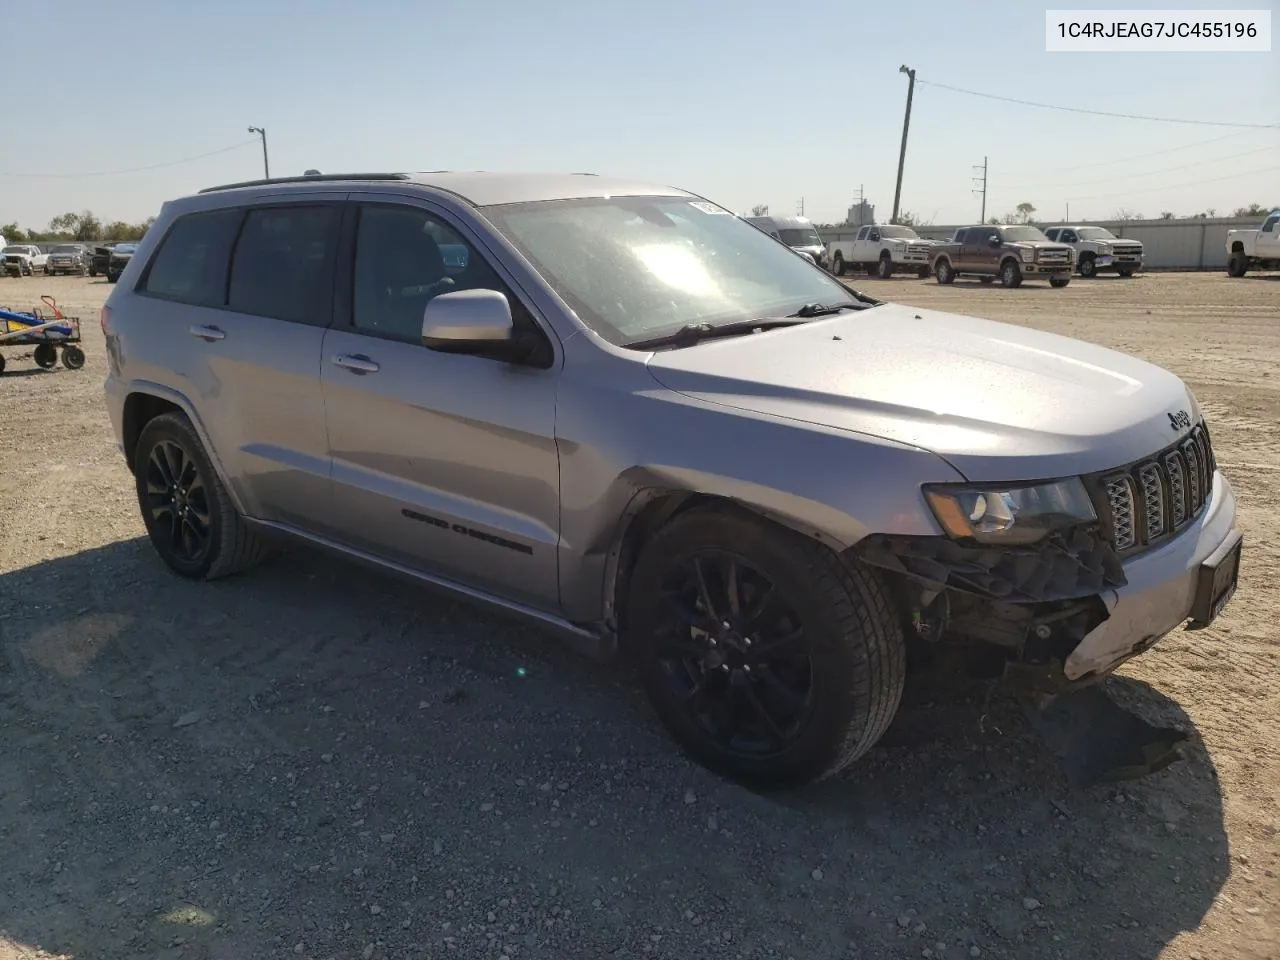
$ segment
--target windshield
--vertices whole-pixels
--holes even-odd
[[[885,225],[877,228],[883,238],[918,239],[918,234],[910,227],[895,225]]]
[[[51,252],[55,254],[76,253],[80,252],[80,247],[73,245],[60,245],[54,247]]]
[[[1107,229],[1098,227],[1085,227],[1077,230],[1078,236],[1084,240],[1112,240],[1119,239]]]
[[[1005,241],[1044,241],[1048,239],[1042,231],[1032,226],[1010,226],[1002,228],[1002,236]]]
[[[809,303],[848,303],[854,298],[847,288],[755,227],[714,204],[686,198],[653,196],[598,198],[509,204],[484,208],[485,215],[523,253],[588,326],[614,344],[623,345],[668,334],[692,324],[717,323],[791,314]]]
[[[780,228],[778,232],[780,238],[786,245],[794,247],[805,246],[822,246],[822,241],[815,228],[809,228]]]
[[[18,245],[10,245],[3,248],[3,249],[0,253],[5,254],[23,253],[24,254],[29,252],[29,250],[26,246]]]

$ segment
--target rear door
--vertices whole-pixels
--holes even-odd
[[[998,233],[996,227],[974,227],[967,230],[962,251],[963,269],[984,273],[994,273],[999,259],[999,251],[989,246],[990,238]]]
[[[177,386],[190,398],[243,509],[252,517],[307,528],[324,528],[331,503],[328,447],[319,370],[323,335],[332,314],[333,267],[337,244],[341,193],[292,194],[284,201],[189,214],[176,220],[140,279],[139,300],[156,321],[147,326],[171,341],[171,367],[183,381]]]
[[[340,283],[342,312],[326,336],[321,376],[325,395],[335,502],[334,520],[345,543],[371,553],[549,611],[558,608],[559,469],[554,431],[559,364],[552,341],[466,228],[445,211],[424,200],[352,195],[351,235],[345,238]],[[421,345],[421,328],[426,302],[443,292],[480,288],[502,290],[511,302],[514,320],[544,337],[545,357],[535,364],[517,365],[483,357],[436,352]]]

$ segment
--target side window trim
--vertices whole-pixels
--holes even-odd
[[[332,327],[350,332],[398,343],[411,342],[401,338],[385,336],[355,327],[354,311],[355,307],[354,284],[361,208],[380,206],[413,210],[436,220],[456,233],[474,255],[480,257],[502,284],[504,293],[512,300],[513,316],[518,308],[534,326],[552,355],[550,363],[537,365],[549,369],[560,365],[562,358],[559,336],[555,335],[550,324],[530,305],[532,300],[502,263],[471,229],[448,210],[422,196],[396,193],[351,193],[343,203],[347,210],[342,221],[335,281],[338,285]]]

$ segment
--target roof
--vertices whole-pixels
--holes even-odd
[[[349,184],[353,190],[373,183],[412,183],[450,192],[479,207],[507,203],[612,196],[674,195],[691,196],[689,192],[678,188],[628,179],[606,178],[586,173],[530,173],[433,171],[435,172],[324,174],[250,181],[207,188],[200,193],[237,189],[297,185],[300,189],[319,182],[328,185]]]

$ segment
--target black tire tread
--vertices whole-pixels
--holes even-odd
[[[820,771],[802,781],[813,784],[837,774],[867,752],[885,732],[897,712],[906,676],[906,643],[886,585],[878,572],[847,561],[819,542],[757,518],[735,507],[709,506],[681,514],[651,540],[646,549],[664,555],[667,540],[680,536],[691,523],[718,521],[749,527],[751,535],[768,537],[789,556],[800,578],[812,584],[830,605],[842,640],[860,667],[850,672],[848,694],[851,702],[866,709],[855,710],[837,740],[838,746]]]
[[[259,534],[246,524],[234,505],[191,421],[184,414],[171,412],[155,417],[144,426],[139,437],[140,452],[154,430],[167,429],[179,434],[191,454],[203,461],[201,465],[207,486],[214,498],[220,526],[220,534],[216,552],[201,578],[207,580],[216,580],[248,570],[265,560],[272,551],[271,545]]]

